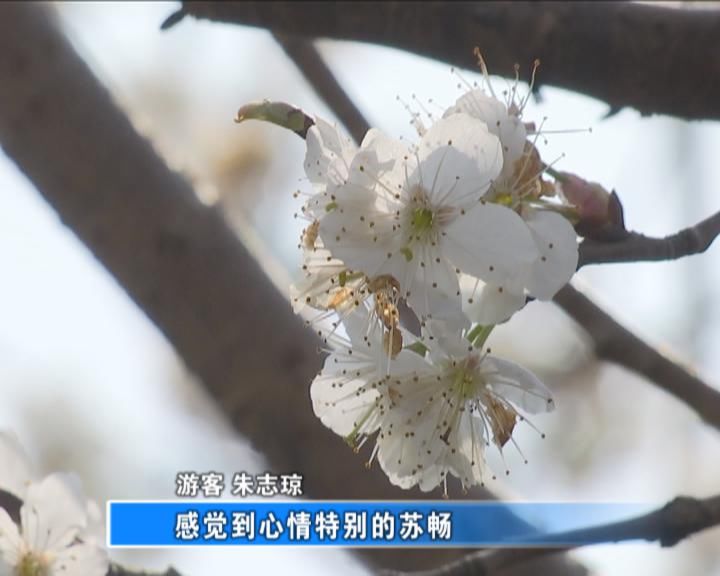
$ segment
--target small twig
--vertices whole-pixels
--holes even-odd
[[[161,23],[160,28],[162,30],[168,30],[183,20],[186,15],[185,9],[181,7],[180,9],[175,12],[171,14]]]
[[[586,239],[580,245],[580,255],[578,268],[590,264],[673,260],[686,256],[701,253],[708,249],[720,232],[720,211],[694,226],[685,229],[672,235],[662,238],[652,238],[634,232],[625,238],[616,242],[604,242]]]
[[[19,523],[20,521],[20,509],[22,505],[22,501],[14,495],[4,490],[0,490],[0,508],[5,510],[14,522]]]
[[[682,540],[696,533],[720,524],[720,495],[704,499],[697,499],[689,497],[678,497],[653,512],[632,519],[553,535],[553,540],[566,543],[558,547],[546,547],[515,549],[500,549],[472,553],[458,560],[435,569],[413,572],[384,571],[382,576],[402,576],[410,574],[414,576],[490,576],[510,567],[541,556],[555,554],[591,544],[610,543],[633,540],[656,541],[663,547],[673,546]]]
[[[312,41],[296,37],[275,33],[274,37],[286,53],[299,69],[319,96],[326,102],[359,144],[369,128],[369,124],[339,83],[317,50]]]
[[[107,576],[182,576],[178,571],[171,567],[162,572],[134,571],[113,563],[110,567]]]
[[[599,358],[615,363],[631,370],[647,378],[657,386],[681,400],[698,413],[704,421],[720,430],[720,391],[714,389],[688,370],[664,356],[621,325],[577,289],[568,284],[555,296],[554,301],[585,329],[594,341],[595,352]]]

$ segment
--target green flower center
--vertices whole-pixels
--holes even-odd
[[[411,229],[413,234],[418,235],[422,235],[432,229],[434,221],[434,214],[430,209],[423,207],[418,207],[413,211],[411,219]]]
[[[478,396],[481,390],[485,385],[484,379],[479,369],[479,360],[474,354],[461,361],[448,366],[449,374],[450,388],[453,396],[462,401]]]
[[[49,576],[49,570],[44,560],[31,553],[26,553],[22,558],[16,567],[15,572],[15,576]]]
[[[416,242],[424,242],[431,238],[435,232],[436,222],[435,213],[423,203],[413,209],[410,214],[409,223],[409,233],[406,246],[400,249],[400,252],[408,262],[412,260],[414,256],[412,246]],[[416,200],[416,203],[420,201]]]

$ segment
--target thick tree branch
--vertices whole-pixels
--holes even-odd
[[[580,255],[578,268],[589,264],[673,260],[686,256],[701,253],[708,249],[720,232],[720,211],[694,226],[685,229],[675,234],[662,238],[652,238],[633,232],[616,242],[590,240],[586,239],[580,245]]]
[[[586,296],[568,284],[555,296],[554,301],[582,327],[586,330],[593,340],[595,351],[599,358],[620,365],[645,377],[658,387],[675,396],[697,412],[706,423],[720,429],[720,392],[707,384],[687,369],[672,361],[629,331],[596,305]]]
[[[538,82],[579,92],[607,102],[613,110],[629,106],[645,114],[667,114],[689,119],[720,118],[720,83],[714,81],[720,74],[720,52],[712,49],[720,35],[720,10],[679,10],[633,3],[495,2],[364,2],[342,3],[310,2],[184,2],[181,13],[216,21],[263,27],[278,33],[361,41],[395,47],[465,68],[477,70],[473,47],[479,45],[494,74],[512,76],[514,63],[519,63],[525,70],[538,57],[544,64]]]
[[[494,576],[513,566],[540,557],[592,544],[611,543],[634,540],[657,541],[664,547],[672,546],[691,535],[720,524],[720,495],[704,499],[698,499],[687,497],[678,497],[659,509],[645,515],[628,520],[557,534],[553,539],[558,542],[577,544],[554,547],[545,547],[518,549],[500,549],[470,554],[452,563],[439,568],[410,573],[389,571],[383,572],[384,576],[402,576],[412,574],[412,576]]]
[[[400,499],[424,497],[419,491],[406,491],[393,487],[378,467],[366,471],[363,461],[313,415],[307,387],[320,366],[316,338],[292,312],[290,306],[231,231],[217,211],[201,204],[186,181],[168,168],[146,140],[142,139],[57,29],[42,6],[34,3],[3,3],[0,12],[0,144],[74,232],[79,236],[164,334],[229,417],[237,430],[268,458],[271,469],[281,472],[297,471],[305,475],[305,492],[311,497],[342,499]],[[447,550],[368,550],[357,553],[381,566],[408,569],[436,565],[457,557],[463,551]],[[569,560],[555,559],[527,568],[565,575],[585,574],[585,570]],[[476,499],[492,497],[487,490],[474,490],[467,497]]]

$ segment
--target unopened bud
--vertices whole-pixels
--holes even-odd
[[[259,103],[254,103],[243,106],[238,110],[235,120],[236,124],[249,120],[257,120],[269,122],[275,124],[292,131],[305,139],[308,131],[314,124],[314,120],[301,110],[283,102],[273,102],[266,100]]]
[[[560,192],[567,202],[574,206],[578,220],[576,224],[576,229],[579,234],[586,237],[603,236],[614,231],[621,232],[625,231],[622,205],[616,193],[607,191],[599,183],[589,182],[578,176],[567,172],[558,172],[556,178]]]

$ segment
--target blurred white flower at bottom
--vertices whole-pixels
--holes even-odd
[[[103,542],[101,515],[96,504],[84,500],[78,487],[77,478],[69,474],[55,473],[38,480],[33,476],[29,460],[14,436],[0,431],[0,490],[16,497],[22,502],[19,512],[19,524],[12,519],[10,511],[0,508],[0,576],[103,576],[108,573],[109,561]]]

